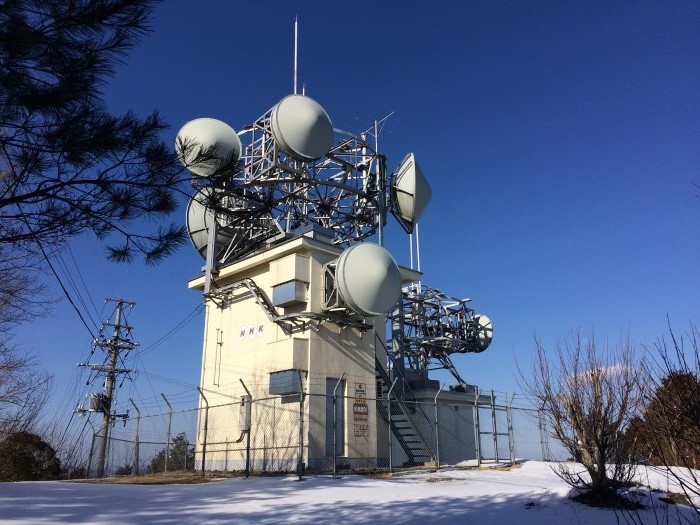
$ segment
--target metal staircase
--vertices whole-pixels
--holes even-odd
[[[420,430],[419,422],[430,423],[421,410],[407,404],[406,399],[412,397],[411,392],[403,377],[396,378],[396,383],[403,382],[402,388],[390,389],[392,382],[382,362],[375,355],[375,364],[378,392],[382,392],[382,397],[386,396],[388,407],[387,411],[379,410],[380,415],[390,427],[392,433],[402,448],[408,459],[405,466],[423,465],[436,459],[433,448]]]

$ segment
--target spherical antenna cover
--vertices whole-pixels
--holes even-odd
[[[338,259],[336,267],[336,285],[341,298],[353,311],[366,316],[372,316],[383,315],[396,305],[401,295],[401,277],[399,269],[391,254],[384,248],[374,243],[362,243],[345,250]]]
[[[478,348],[477,352],[481,352],[487,349],[491,343],[493,338],[493,326],[489,317],[484,314],[475,314],[473,318],[476,339],[476,343]]]
[[[213,118],[198,118],[186,123],[179,131],[176,138],[176,151],[179,159],[185,167],[198,176],[208,177],[215,176],[223,168],[234,165],[240,159],[242,148],[241,141],[234,129],[224,122]]]
[[[282,150],[294,158],[306,162],[316,160],[324,156],[331,148],[334,136],[333,126],[327,113],[317,102],[307,96],[294,94],[285,97],[273,107],[270,117],[270,124],[273,137]]]

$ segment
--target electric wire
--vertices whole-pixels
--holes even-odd
[[[89,291],[89,289],[84,279],[81,271],[70,245],[67,246],[67,251],[70,257],[77,272],[84,289],[87,293],[87,296],[89,300],[97,319],[99,320],[101,315],[96,306],[92,296]]]
[[[159,346],[169,339],[177,332],[190,322],[200,313],[204,310],[204,303],[200,303],[183,319],[166,333],[155,341],[146,347],[137,351],[140,357],[142,357],[156,349]]]
[[[41,252],[44,259],[68,301],[78,316],[81,322],[90,335],[92,340],[94,340],[95,336],[92,329],[88,324],[85,318],[73,299],[64,282],[58,273],[55,267],[52,263],[41,242],[37,239],[37,245]],[[75,416],[75,411],[72,411],[71,416],[63,432],[58,440],[61,448],[63,444]],[[62,407],[66,403],[68,392],[66,392],[61,403]],[[74,392],[77,391],[77,380],[74,386]],[[92,318],[91,320],[94,325],[94,321]]]
[[[85,373],[85,369],[81,367],[76,369],[75,377],[72,383],[68,383],[68,387],[64,390],[64,394],[59,403],[59,407],[66,408],[71,400],[76,398]],[[65,274],[73,286],[73,290],[79,299],[81,304],[95,326],[97,325],[84,298],[83,292],[81,291],[72,277],[73,271],[70,271],[67,264],[59,252],[57,258],[62,265]],[[99,319],[100,315],[82,276],[82,273],[70,250],[70,246],[66,247],[70,252],[71,258],[75,267],[74,270],[79,276],[93,310]],[[86,362],[94,351],[94,348],[87,356]],[[90,383],[90,377],[88,377],[87,385]],[[70,421],[66,430],[67,431],[70,425]]]
[[[160,400],[160,396],[156,395],[155,389],[151,380],[152,375],[145,372],[146,366],[143,355],[152,351],[169,339],[176,333],[193,320],[196,316],[203,308],[203,304],[199,304],[194,310],[187,314],[188,315],[153,343],[143,349],[136,349],[135,354],[135,358],[136,364],[140,363],[142,368],[137,374],[143,374],[147,382],[154,399],[158,402],[158,408],[162,407]],[[133,395],[143,401],[141,394],[136,385],[136,381],[132,381],[131,388]]]
[[[92,339],[95,339],[95,335],[93,334],[92,330],[86,321],[81,312],[76,305],[54,267],[45,251],[41,242],[37,240],[37,244],[52,273],[58,282],[64,294],[80,319],[82,323],[90,335]]]
[[[68,252],[79,280],[87,294],[87,300],[78,285],[65,259],[60,253],[56,255],[56,266],[52,263],[41,242],[37,241],[38,245],[43,257],[65,296],[93,341],[97,339],[90,324],[97,328],[98,324],[92,314],[87,302],[88,300],[99,320],[101,315],[96,306],[90,294],[80,269],[70,248]],[[136,357],[143,363],[143,355],[152,351],[169,339],[196,317],[204,308],[204,304],[199,304],[184,319],[146,348],[136,351]],[[62,407],[77,394],[85,372],[85,368],[80,368],[76,373],[71,387],[66,389],[60,403]],[[195,389],[195,385],[144,372],[156,400],[155,391],[149,378],[153,377],[163,381]],[[76,411],[72,409],[70,418],[58,438],[58,446],[62,449],[75,419]],[[91,369],[85,386],[92,384],[98,374],[93,374]],[[89,418],[77,436],[78,441],[82,437]],[[94,354],[95,346],[89,352],[86,361]],[[125,356],[121,356],[121,363],[126,369]],[[63,279],[59,273],[57,266],[62,270]],[[127,325],[128,321],[125,311],[124,315]],[[76,303],[83,307],[83,312]]]
[[[62,270],[66,285],[67,288],[70,287],[77,302],[79,302],[82,307],[84,313],[89,319],[93,327],[97,329],[98,325],[93,316],[83,296],[83,293],[79,287],[73,276],[77,273],[79,274],[79,268],[69,269],[67,264],[60,251],[55,254],[56,265]]]
[[[73,385],[72,393],[69,392],[70,388],[67,388],[63,398],[59,406],[65,407],[69,401],[68,397],[75,399],[77,393],[81,384],[82,384],[86,369],[85,367],[78,367],[76,371],[76,379]],[[76,410],[71,410],[71,415],[68,422],[58,440],[61,449],[68,436],[73,422],[77,414]],[[89,373],[88,377],[84,384],[83,393],[86,396],[97,374],[93,378],[93,370],[88,367]],[[92,343],[91,348],[88,352],[86,358],[82,361],[88,362],[91,356],[95,353],[97,346]],[[108,302],[105,301],[102,311]],[[96,341],[96,337],[93,337],[92,341]],[[59,414],[55,415],[58,419]]]

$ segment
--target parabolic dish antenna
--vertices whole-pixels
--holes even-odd
[[[484,314],[475,314],[473,320],[476,334],[476,343],[478,347],[477,352],[481,352],[487,349],[493,338],[493,326],[489,317]]]
[[[223,168],[234,165],[240,159],[242,147],[241,142],[234,129],[224,122],[213,118],[200,118],[187,122],[179,131],[176,138],[176,149],[178,157],[185,167],[195,174],[204,177],[210,177],[216,175]]]
[[[270,124],[273,137],[282,150],[294,158],[306,162],[316,160],[324,156],[331,148],[334,136],[333,127],[329,117],[323,108],[314,100],[303,95],[290,95],[284,98],[273,107],[270,117]]]
[[[414,153],[409,153],[402,161],[392,176],[391,198],[397,217],[404,228],[410,233],[432,198],[432,190],[416,161]]]
[[[396,305],[401,295],[401,278],[399,269],[391,254],[384,248],[374,243],[362,243],[349,248],[340,255],[336,267],[336,285],[339,293],[344,302],[354,311],[365,316],[372,316],[383,315]]]
[[[188,204],[186,215],[186,223],[190,238],[195,248],[205,260],[208,240],[209,219],[205,203],[207,198],[204,192],[209,190],[201,190],[191,198]],[[216,238],[215,253],[219,253],[221,250],[225,249],[232,239],[232,235],[223,228],[218,228]]]

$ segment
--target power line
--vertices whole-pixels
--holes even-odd
[[[204,308],[204,304],[200,303],[182,320],[157,340],[148,346],[137,351],[137,354],[141,357],[155,349],[173,336],[177,332],[194,319]]]
[[[79,266],[77,263],[70,245],[67,245],[67,249],[69,256],[70,254],[71,259],[85,290],[88,292],[87,296],[98,319],[100,319],[101,314],[98,310],[86,284]]]
[[[75,311],[90,335],[92,339],[95,339],[95,335],[71,297],[69,293],[55,269],[44,249],[40,241],[37,240],[37,244],[41,252],[51,271],[58,282],[64,294]]]

